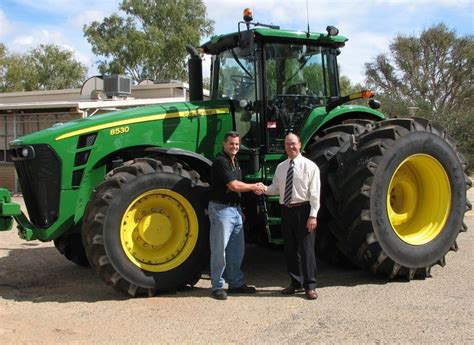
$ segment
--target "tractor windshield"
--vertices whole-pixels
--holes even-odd
[[[266,65],[267,97],[269,100],[282,95],[289,96],[307,96],[312,98],[311,103],[320,103],[325,102],[325,97],[328,94],[324,74],[325,71],[322,50],[325,48],[304,45],[292,44],[267,44],[265,47],[266,59],[265,57]]]
[[[316,107],[325,105],[330,97],[336,96],[337,90],[336,84],[337,80],[334,67],[335,63],[334,54],[329,54],[329,49],[324,47],[301,44],[279,43],[267,43],[264,48],[266,99],[267,118],[269,131],[267,146],[270,151],[276,152],[283,151],[283,140],[286,133],[291,132],[298,132],[308,114]]]
[[[213,80],[218,82],[214,84],[218,87],[214,91],[214,98],[220,99],[225,98],[239,101],[243,99],[250,101],[254,101],[256,97],[255,90],[255,60],[253,55],[242,55],[240,48],[232,48],[222,52],[216,56],[213,62],[219,68],[214,68],[214,71],[218,71],[218,76],[213,76]]]

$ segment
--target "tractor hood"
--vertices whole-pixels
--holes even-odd
[[[80,119],[60,124],[56,124],[47,129],[24,136],[10,142],[11,146],[39,144],[51,144],[62,141],[69,138],[76,137],[93,132],[108,131],[109,134],[114,135],[114,129],[135,124],[157,121],[167,119],[187,117],[199,117],[205,115],[214,114],[218,112],[228,113],[228,104],[225,102],[181,102],[179,103],[169,103],[122,110]]]

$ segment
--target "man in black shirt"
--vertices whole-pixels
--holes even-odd
[[[236,156],[240,146],[240,140],[238,132],[227,132],[224,137],[223,148],[223,153],[215,159],[211,170],[209,214],[210,223],[211,273],[212,294],[214,298],[221,300],[227,299],[227,294],[224,289],[225,280],[229,285],[228,293],[240,293],[251,294],[256,292],[255,288],[247,286],[244,281],[244,275],[240,268],[244,255],[245,248],[242,212],[240,205],[240,193],[251,191],[258,192],[263,190],[263,183],[248,184],[241,181],[242,175]]]

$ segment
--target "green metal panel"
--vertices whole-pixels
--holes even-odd
[[[310,32],[308,36],[307,32],[265,28],[256,28],[249,30],[254,33],[256,37],[277,39],[281,38],[282,40],[286,39],[301,40],[312,41],[316,44],[338,47],[343,47],[348,38],[339,35],[335,36],[330,36],[324,33]],[[230,43],[232,42],[236,43],[240,34],[245,31],[237,32],[224,35],[218,35],[211,37],[210,41],[202,44],[202,48],[210,47],[222,41],[226,40]]]
[[[364,106],[356,105],[345,105],[337,107],[328,113],[326,112],[325,107],[320,107],[316,108],[310,113],[299,134],[302,142],[303,149],[309,141],[315,134],[322,127],[327,123],[337,117],[345,116],[343,118],[362,118],[361,113],[365,113],[367,117],[377,118],[381,120],[385,118],[384,114],[380,112]],[[350,116],[352,112],[354,116]]]
[[[298,40],[312,40],[318,42],[324,42],[329,44],[333,43],[342,43],[347,42],[348,38],[339,35],[335,36],[330,36],[326,34],[312,32],[308,33],[303,31],[296,31],[276,29],[262,28],[255,29],[255,33],[264,37],[273,37],[288,38]]]
[[[233,120],[228,101],[204,101],[191,103],[185,102],[164,104],[124,110],[77,120],[25,136],[11,142],[11,147],[44,143],[49,144],[61,160],[61,184],[59,218],[48,229],[37,229],[23,219],[21,237],[28,239],[52,240],[71,228],[81,220],[93,189],[104,180],[105,172],[105,159],[119,150],[141,147],[173,147],[199,153],[212,160],[221,150],[221,146],[225,132],[233,129]],[[78,149],[78,140],[81,135],[85,135],[97,132],[97,137],[93,145]],[[87,161],[83,165],[74,166],[77,153],[90,151]],[[72,181],[73,171],[83,170],[82,183],[74,188]]]

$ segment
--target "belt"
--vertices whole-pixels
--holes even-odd
[[[294,208],[298,207],[307,206],[309,205],[309,202],[308,201],[304,201],[306,202],[294,203],[288,205],[284,205],[285,207],[290,208]]]
[[[229,202],[213,201],[212,199],[212,202],[219,204],[220,204],[233,207],[239,207],[240,205],[240,203],[238,202]]]

